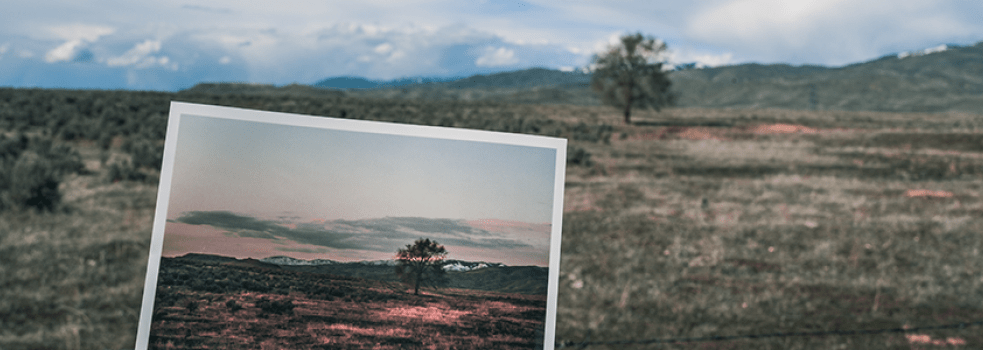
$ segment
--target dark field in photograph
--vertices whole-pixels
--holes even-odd
[[[0,217],[0,349],[126,349],[134,345],[155,204],[158,170],[146,160],[159,155],[169,99],[316,115],[440,125],[569,137],[556,337],[558,345],[613,341],[873,329],[914,328],[983,320],[983,199],[983,122],[977,114],[714,109],[682,108],[633,114],[634,125],[622,125],[620,112],[605,107],[452,102],[438,103],[329,97],[30,90],[0,89],[0,127],[7,139],[22,136],[55,142],[55,146],[6,141],[4,166],[20,161],[19,172],[50,171],[60,195],[51,210],[35,211],[3,194],[7,205]],[[783,337],[658,345],[664,349],[970,349],[983,347],[980,326],[899,333]],[[313,299],[301,291],[223,293],[184,289],[161,310],[163,322],[195,322],[231,314],[228,310],[240,305],[235,317],[288,322],[315,313],[319,304],[344,306],[347,301]],[[397,304],[421,316],[433,303],[463,303],[492,293],[446,290],[411,305],[409,297],[367,301],[361,305]],[[62,161],[45,151],[60,144],[75,150],[82,168],[54,165]],[[306,321],[312,334],[362,334],[357,330],[332,329],[325,321]],[[154,344],[200,339],[195,335],[167,333]],[[379,289],[385,283],[339,278],[337,283]],[[586,349],[648,349],[655,345],[594,345]],[[255,334],[277,334],[272,326],[258,325]],[[196,314],[190,314],[184,300],[197,300]],[[385,342],[411,337],[394,331]],[[443,330],[437,321],[420,326]]]
[[[457,289],[428,290],[419,296],[407,293],[405,284],[319,273],[294,271],[257,260],[198,255],[175,258],[162,258],[150,337],[150,349],[186,348],[217,349],[417,349],[440,348],[475,349],[541,349],[546,309],[546,296]]]

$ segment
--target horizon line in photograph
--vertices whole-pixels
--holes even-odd
[[[281,216],[266,218],[224,211],[193,211],[181,213],[177,218],[168,220],[165,230],[162,257],[174,258],[191,253],[211,254],[244,259],[259,259],[281,256],[302,260],[325,259],[344,263],[393,259],[398,250],[418,239],[428,238],[446,247],[448,251],[447,259],[475,262],[500,263],[509,266],[531,266],[548,267],[551,223],[533,223],[496,219],[484,219],[474,220],[414,217],[388,217],[369,219],[344,220],[304,219],[294,216]]]

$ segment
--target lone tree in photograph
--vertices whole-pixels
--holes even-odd
[[[427,286],[443,286],[448,282],[446,272],[443,268],[445,258],[447,254],[445,247],[429,239],[418,239],[411,245],[407,245],[405,249],[399,249],[395,258],[397,262],[396,273],[402,280],[406,284],[414,286],[414,294],[418,295],[421,284]]]
[[[666,73],[662,69],[661,55],[666,51],[665,43],[652,37],[646,37],[639,33],[622,36],[620,44],[614,45],[605,52],[594,56],[592,63],[593,73],[590,87],[600,96],[603,103],[623,110],[625,123],[630,124],[631,107],[660,109],[674,103],[675,99],[669,90],[671,83]]]

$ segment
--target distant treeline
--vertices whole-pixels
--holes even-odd
[[[170,101],[175,101],[320,116],[540,135],[587,142],[609,142],[613,128],[604,124],[566,123],[548,118],[533,105],[519,105],[489,102],[434,102],[346,97],[334,91],[298,86],[280,88],[239,84],[210,84],[206,86],[175,93],[161,92],[0,88],[0,178],[0,209],[22,206],[51,210],[57,206],[60,197],[57,188],[64,175],[85,170],[76,151],[61,141],[91,142],[103,150],[102,163],[108,167],[107,181],[135,180],[157,181],[154,173],[160,170]],[[573,147],[568,153],[568,163],[587,164],[590,156],[581,149]],[[130,157],[110,158],[110,149],[126,153]]]
[[[579,141],[608,142],[613,128],[608,125],[569,124],[546,118],[536,111],[534,106],[487,102],[437,102],[358,98],[343,97],[326,90],[323,94],[311,93],[284,94],[272,87],[269,92],[261,89],[245,93],[224,92],[220,89],[213,89],[206,93],[189,91],[174,93],[156,92],[73,90],[24,89],[2,88],[0,92],[0,130],[25,132],[36,131],[65,140],[83,139],[97,141],[105,147],[109,146],[113,137],[158,141],[164,138],[170,101],[177,101],[340,118],[394,122],[423,125],[467,128],[471,129],[561,137]]]

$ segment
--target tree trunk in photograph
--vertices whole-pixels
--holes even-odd
[[[626,101],[624,111],[625,124],[630,124],[630,112],[632,101],[632,96],[633,82],[629,81],[624,87],[625,101]]]
[[[419,293],[419,289],[420,281],[422,277],[424,266],[418,266],[416,272],[415,286],[414,291],[414,295],[418,295]]]

